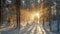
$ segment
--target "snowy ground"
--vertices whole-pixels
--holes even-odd
[[[26,27],[21,28],[19,33],[22,34],[44,34],[42,33],[46,34],[41,24],[35,23],[33,23],[29,25],[24,26]]]
[[[60,34],[58,33],[54,33],[46,31],[42,25],[42,23],[37,24],[39,23],[30,23],[32,24],[28,24],[23,27],[19,29],[20,28],[14,29],[10,29],[6,31],[0,31],[0,34]],[[46,29],[47,29],[47,28],[46,27]]]

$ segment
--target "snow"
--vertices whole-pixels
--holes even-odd
[[[48,22],[45,23],[45,26],[42,25],[42,23],[41,21],[38,25],[38,23],[34,23],[28,24],[19,29],[20,28],[14,29],[15,28],[4,31],[0,31],[0,34],[59,34],[60,32],[54,32],[48,31],[49,29],[47,28],[49,28],[47,25]],[[57,31],[55,30],[57,28],[55,26],[53,23],[52,27],[54,27],[55,29],[53,29],[53,30]],[[54,25],[54,26],[53,26],[53,25]],[[48,30],[47,30],[47,29],[48,29]]]

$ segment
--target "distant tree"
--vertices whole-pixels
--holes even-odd
[[[0,8],[1,6],[0,11],[0,25],[2,25],[3,21],[3,14],[4,8],[5,0],[1,0]]]

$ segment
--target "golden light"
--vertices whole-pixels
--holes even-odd
[[[34,21],[35,21],[35,17],[37,21],[38,24],[40,20],[39,20],[41,16],[42,15],[38,12],[35,12],[31,14],[31,20]]]
[[[37,16],[39,18],[40,17],[39,13],[36,13],[35,16]]]
[[[32,17],[33,20],[35,17],[40,18],[41,16],[38,12],[36,13],[37,12],[33,13],[31,17]]]

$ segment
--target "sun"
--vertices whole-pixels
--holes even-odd
[[[37,16],[39,16],[39,13],[34,14]]]
[[[39,18],[41,16],[39,15],[41,14],[37,13],[34,15],[37,16]]]

